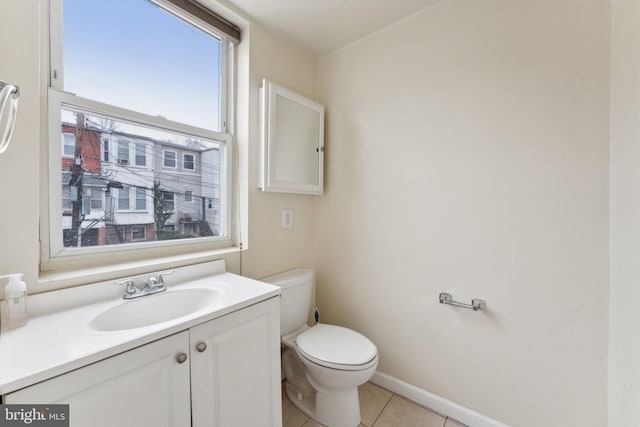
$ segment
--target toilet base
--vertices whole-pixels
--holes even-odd
[[[316,421],[329,427],[356,427],[360,424],[361,418],[359,401],[357,388],[349,390],[334,391],[329,393],[316,391],[310,394],[301,392],[292,384],[285,380],[285,392],[290,401],[299,409],[308,416]]]

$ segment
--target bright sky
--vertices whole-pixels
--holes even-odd
[[[87,98],[156,116],[160,115],[169,119],[212,130],[219,131],[220,41],[166,12],[147,0],[63,0],[64,66],[65,90]]]

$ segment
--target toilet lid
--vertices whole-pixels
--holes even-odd
[[[375,359],[377,355],[377,348],[370,340],[361,334],[350,329],[334,325],[319,324],[312,327],[297,337],[296,343],[299,353],[307,359],[326,366],[348,369],[359,368]]]

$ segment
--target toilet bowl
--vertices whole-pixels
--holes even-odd
[[[309,327],[306,323],[310,308],[313,285],[313,271],[305,269],[297,269],[261,280],[282,287],[281,304],[281,331],[284,350],[282,360],[283,374],[285,378],[285,391],[292,403],[307,415],[320,423],[330,427],[357,427],[361,419],[358,395],[358,386],[368,381],[374,373],[378,363],[377,347],[363,335],[351,329],[335,325],[319,324]]]

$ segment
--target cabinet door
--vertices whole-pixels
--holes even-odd
[[[311,194],[323,194],[324,132],[324,106],[265,79],[260,90],[260,127],[261,141],[259,186],[265,191]]]
[[[238,427],[242,426],[261,427],[265,426],[282,427],[280,376],[279,297],[277,297],[235,312],[190,329],[192,378],[192,403],[193,427]]]
[[[189,359],[180,364],[176,357],[182,353],[188,353],[189,343],[189,335],[186,331],[143,346],[9,394],[5,398],[5,403],[48,404],[61,403],[70,405],[70,427],[118,427],[165,426],[184,427],[190,425],[190,376]]]

